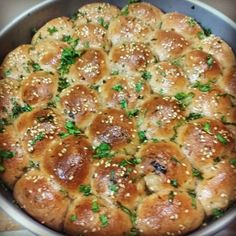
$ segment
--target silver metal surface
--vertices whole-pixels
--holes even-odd
[[[15,19],[12,23],[4,28],[0,33],[0,63],[6,54],[17,46],[24,43],[29,43],[32,36],[31,29],[34,27],[38,28],[51,19],[55,17],[65,15],[70,16],[75,12],[77,8],[86,3],[93,2],[103,2],[99,0],[52,0],[47,0],[37,5]],[[236,52],[236,24],[221,13],[210,7],[196,0],[149,0],[149,2],[159,7],[165,11],[171,11],[175,10],[189,15],[195,18],[202,23],[203,26],[211,28],[213,32],[227,41],[233,48]],[[5,189],[0,186],[0,206],[11,216],[24,226],[37,235],[46,236],[57,236],[62,235],[48,228],[37,222],[23,211],[17,205],[13,204],[13,198],[11,192],[3,190]],[[206,226],[199,229],[191,234],[193,236],[208,236],[213,235],[223,229],[236,218],[236,206],[234,203],[222,218],[210,223]],[[121,7],[125,5],[127,1],[125,0],[110,0],[109,2]],[[195,10],[190,9],[193,4],[195,6]]]

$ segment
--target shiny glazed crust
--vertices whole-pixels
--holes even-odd
[[[182,235],[193,231],[201,226],[205,219],[220,217],[236,197],[236,152],[235,148],[236,124],[236,70],[235,57],[229,45],[217,36],[205,32],[200,25],[192,18],[177,12],[164,13],[156,7],[147,2],[129,4],[121,10],[115,6],[105,3],[92,3],[81,7],[73,18],[61,17],[50,20],[35,33],[30,44],[22,45],[10,52],[5,58],[0,68],[0,178],[13,192],[17,203],[30,215],[43,224],[55,230],[72,236],[81,235],[112,236],[135,235],[147,236],[164,235]]]

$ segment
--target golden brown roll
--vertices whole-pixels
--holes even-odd
[[[234,139],[233,135],[220,121],[208,118],[204,118],[191,122],[183,126],[179,130],[179,135],[177,138],[178,142],[181,146],[183,152],[193,165],[199,169],[204,168],[208,163],[212,164],[215,158],[226,155],[231,152],[234,146]]]
[[[103,84],[101,88],[101,94],[103,94],[103,101],[106,106],[112,108],[117,108],[119,109],[127,105],[126,109],[129,109],[128,113],[131,115],[132,112],[139,111],[135,108],[143,103],[143,98],[149,95],[150,95],[150,87],[146,81],[143,78],[139,77],[128,77],[122,76],[116,75],[118,76],[111,76],[107,78],[106,83]],[[135,113],[134,116],[136,116]]]
[[[148,236],[159,235],[170,235],[185,234],[195,229],[200,226],[204,218],[204,212],[201,205],[196,199],[194,206],[192,203],[192,198],[186,193],[178,191],[175,191],[175,193],[170,192],[157,194],[153,194],[144,198],[143,202],[139,206],[137,212],[137,225],[142,235]]]
[[[0,70],[0,77],[4,78],[8,77],[19,81],[23,79],[29,75],[32,71],[31,63],[30,49],[31,51],[32,47],[30,44],[25,44],[19,46],[9,53],[5,58],[1,65]]]
[[[96,113],[97,113],[100,107],[99,99],[98,98],[98,94],[84,85],[78,84],[75,85],[65,90],[61,93],[60,98],[60,104],[61,108],[68,117],[69,118],[73,119],[78,127],[83,128],[88,127]]]
[[[65,36],[72,36],[74,32],[73,25],[72,21],[67,17],[58,17],[51,20],[44,25],[39,29],[37,31],[33,37],[32,40],[32,44],[35,44],[40,42],[41,41],[46,39],[63,40]]]
[[[162,20],[163,12],[158,8],[146,2],[139,2],[141,3],[136,3],[128,5],[128,15],[134,17],[139,18],[140,20],[154,28],[154,29],[160,26]]]
[[[128,74],[138,71],[144,71],[148,64],[150,64],[153,60],[154,59],[149,48],[145,44],[141,43],[126,43],[128,44],[123,44],[118,46],[114,46],[111,51],[110,54],[110,59],[113,64],[111,64],[113,69],[123,73],[130,73]]]
[[[108,71],[107,63],[107,59],[106,55],[104,51],[100,49],[88,49],[79,57],[74,65],[72,65],[68,75],[68,78],[72,81],[81,82],[79,83],[89,84],[91,85],[96,83],[103,79],[103,77],[107,75]]]
[[[54,75],[50,73],[41,71],[40,71],[32,73],[28,78],[27,78],[22,82],[21,87],[21,97],[23,101],[30,105],[36,106],[36,105],[40,106],[44,104],[46,104],[52,99],[53,99],[57,92],[57,84],[58,80],[57,75]]]
[[[230,66],[235,65],[236,61],[235,60],[235,56],[231,48],[225,41],[218,37],[214,35],[210,35],[212,36],[207,37],[200,42],[202,43],[199,44],[206,53],[213,55],[220,64],[220,65],[222,69],[230,67]]]
[[[137,167],[137,172],[144,176],[145,184],[150,192],[159,192],[165,190],[171,190],[175,191],[177,188],[192,189],[195,187],[195,183],[193,179],[191,174],[192,170],[191,166],[187,159],[182,155],[181,150],[177,145],[171,142],[161,142],[157,143],[148,143],[142,146],[137,155],[137,156],[141,158],[141,163]]]
[[[122,236],[126,232],[127,232],[131,229],[132,225],[130,221],[129,216],[120,209],[107,203],[101,199],[94,196],[88,197],[81,197],[72,203],[68,212],[66,216],[64,227],[65,232],[69,235],[74,236],[81,234],[88,236],[94,235],[101,236],[109,235],[112,236]]]
[[[46,39],[42,41],[33,46],[31,50],[30,51],[30,55],[32,59],[39,67],[39,69],[43,69],[47,72],[51,72],[56,73],[58,68],[60,67],[61,60],[63,49],[67,48],[68,44],[64,42],[54,40],[50,39]]]
[[[190,45],[190,44],[184,37],[177,33],[173,31],[159,30],[155,32],[155,34],[153,39],[151,45],[152,50],[154,53],[161,61],[173,58],[176,58],[182,55],[187,50]]]
[[[139,176],[134,164],[132,164],[133,158],[126,159],[125,156],[115,156],[111,159],[98,161],[95,165],[96,166],[94,170],[92,182],[92,188],[95,194],[105,199],[110,203],[114,202],[118,202],[132,210],[136,205],[141,196],[143,191],[143,187],[141,182],[139,182]]]
[[[12,189],[17,180],[19,179],[22,174],[24,174],[25,170],[29,163],[29,157],[26,153],[24,149],[23,149],[19,138],[13,126],[7,126],[4,132],[5,133],[0,133],[0,154],[1,158],[0,165],[0,176],[3,181]]]
[[[108,38],[114,46],[115,45],[130,42],[130,43],[139,42],[145,42],[149,41],[152,37],[153,36],[153,32],[149,26],[139,19],[135,17],[131,16],[127,16],[121,15],[116,18],[112,21],[111,22],[108,29]]]
[[[22,140],[22,144],[26,151],[32,156],[37,159],[42,160],[44,153],[50,145],[54,142],[59,138],[59,134],[64,131],[64,120],[57,111],[49,108],[44,109],[35,109],[34,111],[25,113],[21,115],[18,119],[16,123],[16,130],[20,133]]]
[[[170,12],[172,13],[168,13],[163,16],[162,21],[161,29],[171,31],[171,30],[175,31],[180,34],[184,36],[186,39],[190,40],[195,38],[198,34],[198,33],[202,32],[202,30],[200,26],[193,18],[177,12]]]
[[[205,87],[205,89],[210,91],[205,91],[200,85],[200,87],[193,90],[194,95],[189,106],[187,107],[187,111],[191,113],[197,113],[206,116],[221,120],[224,119],[228,121],[229,122],[235,122],[235,112],[233,108],[233,104],[231,100],[231,96],[227,94],[223,91],[209,84],[209,87]]]
[[[220,66],[218,62],[214,57],[214,56],[203,51],[199,50],[193,50],[186,54],[184,60],[185,60],[184,65],[184,69],[185,67],[186,74],[191,82],[192,83],[194,83],[199,80],[201,82],[207,82],[211,80],[213,81],[220,77],[222,74]]]
[[[230,164],[230,160],[227,158],[224,160],[223,158],[219,158],[219,162],[215,161],[214,165],[209,166],[204,169],[204,180],[200,181],[196,189],[197,196],[203,207],[205,211],[208,216],[213,215],[216,209],[224,210],[228,205],[236,199],[236,171],[235,166]]]
[[[174,99],[170,97],[153,96],[145,102],[142,106],[142,112],[139,119],[139,125],[140,123],[139,129],[145,132],[145,134],[148,139],[157,138],[163,139],[170,138],[174,136],[175,132],[174,128],[180,123],[184,116],[184,112],[181,108],[180,104]]]
[[[76,28],[74,35],[73,33],[73,37],[79,39],[76,49],[82,49],[87,47],[94,48],[103,48],[107,50],[109,49],[109,45],[106,34],[106,29],[100,25],[98,24],[91,23],[88,23],[80,25]]]
[[[20,83],[18,81],[10,79],[11,78],[7,78],[0,80],[0,119],[7,119],[10,114],[11,116],[13,108],[17,101],[19,102],[20,99],[19,92]]]
[[[97,146],[102,143],[106,143],[110,145],[113,149],[117,151],[126,152],[132,154],[135,152],[138,141],[137,132],[136,134],[135,124],[133,119],[128,117],[126,113],[122,110],[114,109],[106,109],[95,117],[88,131],[90,140],[94,141],[93,142],[93,146]]]
[[[109,26],[110,21],[116,17],[120,12],[119,8],[115,6],[108,3],[104,3],[100,2],[101,3],[93,3],[87,4],[79,8],[76,15],[75,24],[76,26],[81,24],[89,22],[98,23],[104,22],[105,26],[107,23]]]
[[[64,219],[68,206],[70,202],[68,198],[64,194],[59,185],[57,185],[53,179],[47,175],[43,175],[40,171],[35,170],[27,173],[16,183],[14,190],[14,196],[17,201],[24,210],[40,222],[56,230],[63,230],[63,223]]]
[[[149,82],[153,91],[162,95],[173,96],[185,90],[186,90],[188,84],[188,80],[183,71],[180,67],[176,65],[169,62],[161,62],[159,63],[154,65],[149,68],[150,73],[151,71],[152,77]]]
[[[92,148],[89,143],[85,138],[81,137],[70,136],[65,138],[60,142],[53,146],[46,152],[47,160],[44,160],[44,166],[50,175],[53,175],[56,180],[66,189],[72,191],[78,191],[79,186],[87,181],[89,177],[90,168],[90,164],[92,156]]]

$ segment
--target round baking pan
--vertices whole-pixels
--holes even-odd
[[[19,45],[25,43],[29,43],[32,37],[32,29],[41,27],[45,23],[54,17],[63,16],[70,16],[74,14],[79,7],[87,3],[96,2],[107,2],[122,7],[127,4],[127,0],[106,0],[102,1],[96,0],[67,0],[47,0],[30,9],[18,17],[1,31],[0,32],[0,63],[6,55],[9,52]],[[203,3],[193,0],[145,0],[155,5],[165,12],[177,11],[193,17],[205,28],[210,28],[214,34],[219,36],[227,42],[233,49],[236,53],[236,24],[231,20],[215,9]],[[14,219],[34,233],[41,236],[58,236],[63,234],[56,232],[37,222],[15,204],[11,192],[4,188],[4,186],[0,186],[0,206]],[[210,222],[205,226],[204,226],[188,235],[197,236],[208,236],[213,235],[225,228],[236,218],[236,204],[233,204],[220,219]]]

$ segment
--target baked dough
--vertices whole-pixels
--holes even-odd
[[[35,33],[30,44],[21,45],[9,53],[5,58],[0,68],[0,178],[13,192],[16,202],[33,218],[58,232],[73,236],[80,235],[112,236],[135,235],[151,236],[160,235],[182,235],[193,231],[200,227],[207,218],[219,218],[236,198],[236,152],[235,148],[236,122],[236,70],[235,57],[229,45],[217,36],[208,33],[192,18],[176,11],[164,14],[160,9],[148,3],[135,1],[122,9],[107,3],[91,3],[81,7],[73,18],[61,17],[50,20]]]

